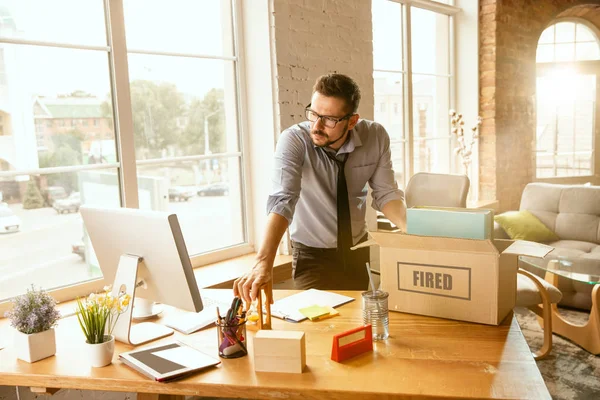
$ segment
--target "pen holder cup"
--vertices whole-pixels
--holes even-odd
[[[362,302],[363,322],[365,325],[370,324],[372,325],[373,340],[386,340],[389,336],[388,293],[380,290],[362,292]]]
[[[216,323],[218,339],[219,356],[223,358],[238,358],[247,355],[247,344],[246,321],[239,323],[235,323],[225,324],[224,322]]]

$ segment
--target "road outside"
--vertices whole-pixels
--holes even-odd
[[[90,266],[77,255],[72,253],[71,244],[82,240],[83,233],[83,222],[79,213],[67,214],[57,214],[53,208],[23,210],[21,204],[8,205],[22,221],[21,229],[18,233],[0,234],[0,301],[25,292],[32,284],[50,289],[88,280],[98,276],[98,271]],[[189,254],[196,254],[240,243],[244,240],[241,227],[241,214],[232,215],[231,199],[225,195],[213,197],[192,197],[186,202],[170,202],[168,211],[177,213],[186,242]]]

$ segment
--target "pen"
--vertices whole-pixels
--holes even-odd
[[[221,324],[221,318],[219,308],[217,305],[216,309],[217,317],[217,321],[220,326]]]

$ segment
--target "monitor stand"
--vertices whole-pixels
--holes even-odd
[[[125,312],[119,316],[113,332],[115,339],[121,342],[135,346],[168,336],[173,334],[173,330],[165,326],[150,322],[138,323],[132,326],[132,314],[135,298],[138,270],[143,258],[135,255],[123,254],[120,258],[112,290],[113,297],[116,298],[124,293],[128,294],[131,299],[129,306]]]

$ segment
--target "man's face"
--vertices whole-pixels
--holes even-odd
[[[310,134],[313,142],[316,146],[323,147],[331,146],[333,148],[337,149],[342,146],[345,141],[342,137],[346,135],[348,131],[352,129],[358,120],[358,115],[354,115],[348,119],[340,121],[332,128],[326,127],[321,117],[315,122],[311,122],[311,130]],[[345,101],[339,98],[325,96],[318,92],[314,92],[312,97],[310,109],[321,116],[327,116],[339,119],[345,117],[348,113],[347,107]]]

